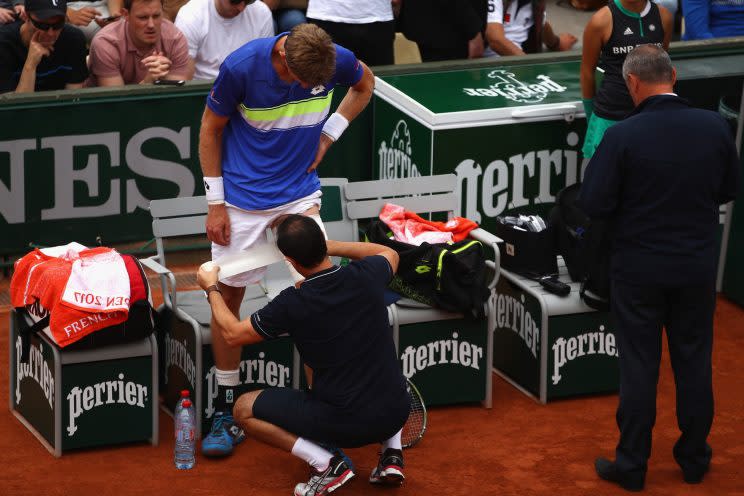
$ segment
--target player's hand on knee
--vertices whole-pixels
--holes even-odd
[[[308,173],[314,171],[318,166],[324,157],[328,149],[333,142],[332,138],[323,133],[321,135],[318,148],[314,162],[311,165],[307,170]]]
[[[209,206],[206,224],[206,230],[208,239],[217,244],[225,246],[229,245],[230,241],[230,222],[225,205],[223,204]]]

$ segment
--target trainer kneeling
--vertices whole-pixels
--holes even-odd
[[[287,333],[293,338],[304,363],[313,371],[312,390],[302,391],[286,388],[271,388],[242,394],[234,407],[234,417],[249,436],[298,456],[312,466],[310,481],[296,485],[294,492],[297,496],[323,495],[335,490],[355,475],[350,461],[339,448],[352,448],[374,443],[383,443],[382,454],[369,479],[371,483],[401,484],[404,480],[401,444],[401,430],[409,414],[409,401],[388,321],[384,291],[398,267],[398,254],[386,247],[370,243],[327,241],[314,219],[301,215],[287,215],[277,227],[277,246],[294,268],[307,279],[299,286],[285,289],[266,306],[243,321],[238,320],[227,307],[217,286],[218,269],[199,270],[198,282],[206,292],[215,320],[220,324],[226,342],[232,346],[251,344]],[[341,256],[354,260],[341,268],[332,264],[328,256]]]

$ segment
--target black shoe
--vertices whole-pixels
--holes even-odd
[[[595,468],[596,472],[601,479],[618,484],[621,487],[626,490],[635,492],[643,490],[644,486],[644,482],[643,478],[639,478],[628,474],[624,475],[618,472],[617,468],[614,462],[604,458],[597,458],[595,461]]]
[[[708,472],[709,466],[707,466],[701,471],[694,472],[690,471],[687,472],[683,471],[683,479],[685,483],[690,484],[698,484],[702,482],[706,473]]]
[[[678,451],[679,441],[675,446],[673,452],[674,457],[683,472],[683,480],[689,484],[697,484],[701,483],[709,469],[712,455],[712,448],[706,443],[703,456],[689,457],[680,457]]]
[[[373,470],[368,481],[373,484],[382,484],[398,486],[402,485],[405,479],[403,472],[403,458],[402,451],[397,449],[389,448],[380,454],[378,464]]]

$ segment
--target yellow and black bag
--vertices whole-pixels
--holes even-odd
[[[404,296],[426,304],[446,310],[460,313],[472,318],[482,318],[485,314],[484,304],[489,294],[486,282],[487,273],[484,248],[479,241],[469,239],[449,244],[430,244],[425,242],[418,246],[394,240],[387,226],[381,220],[374,220],[368,226],[365,232],[365,240],[392,248],[399,254],[400,260],[398,270],[390,285],[391,289]]]

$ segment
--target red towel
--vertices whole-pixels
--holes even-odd
[[[63,347],[76,341],[98,330],[127,321],[129,300],[124,310],[94,311],[87,311],[65,304],[62,299],[71,274],[74,261],[80,258],[87,259],[112,252],[112,249],[103,247],[80,251],[76,254],[63,255],[59,257],[48,255],[37,249],[21,258],[16,263],[10,286],[11,302],[14,307],[22,307],[37,303],[50,312],[50,331],[57,344]],[[137,288],[138,295],[142,292]],[[127,286],[132,283],[126,281]]]
[[[457,216],[446,222],[431,221],[424,219],[413,212],[407,211],[403,207],[388,203],[383,208],[379,217],[393,232],[396,240],[419,246],[422,242],[437,243],[456,242],[465,239],[472,230],[477,228],[478,224],[471,220]]]

